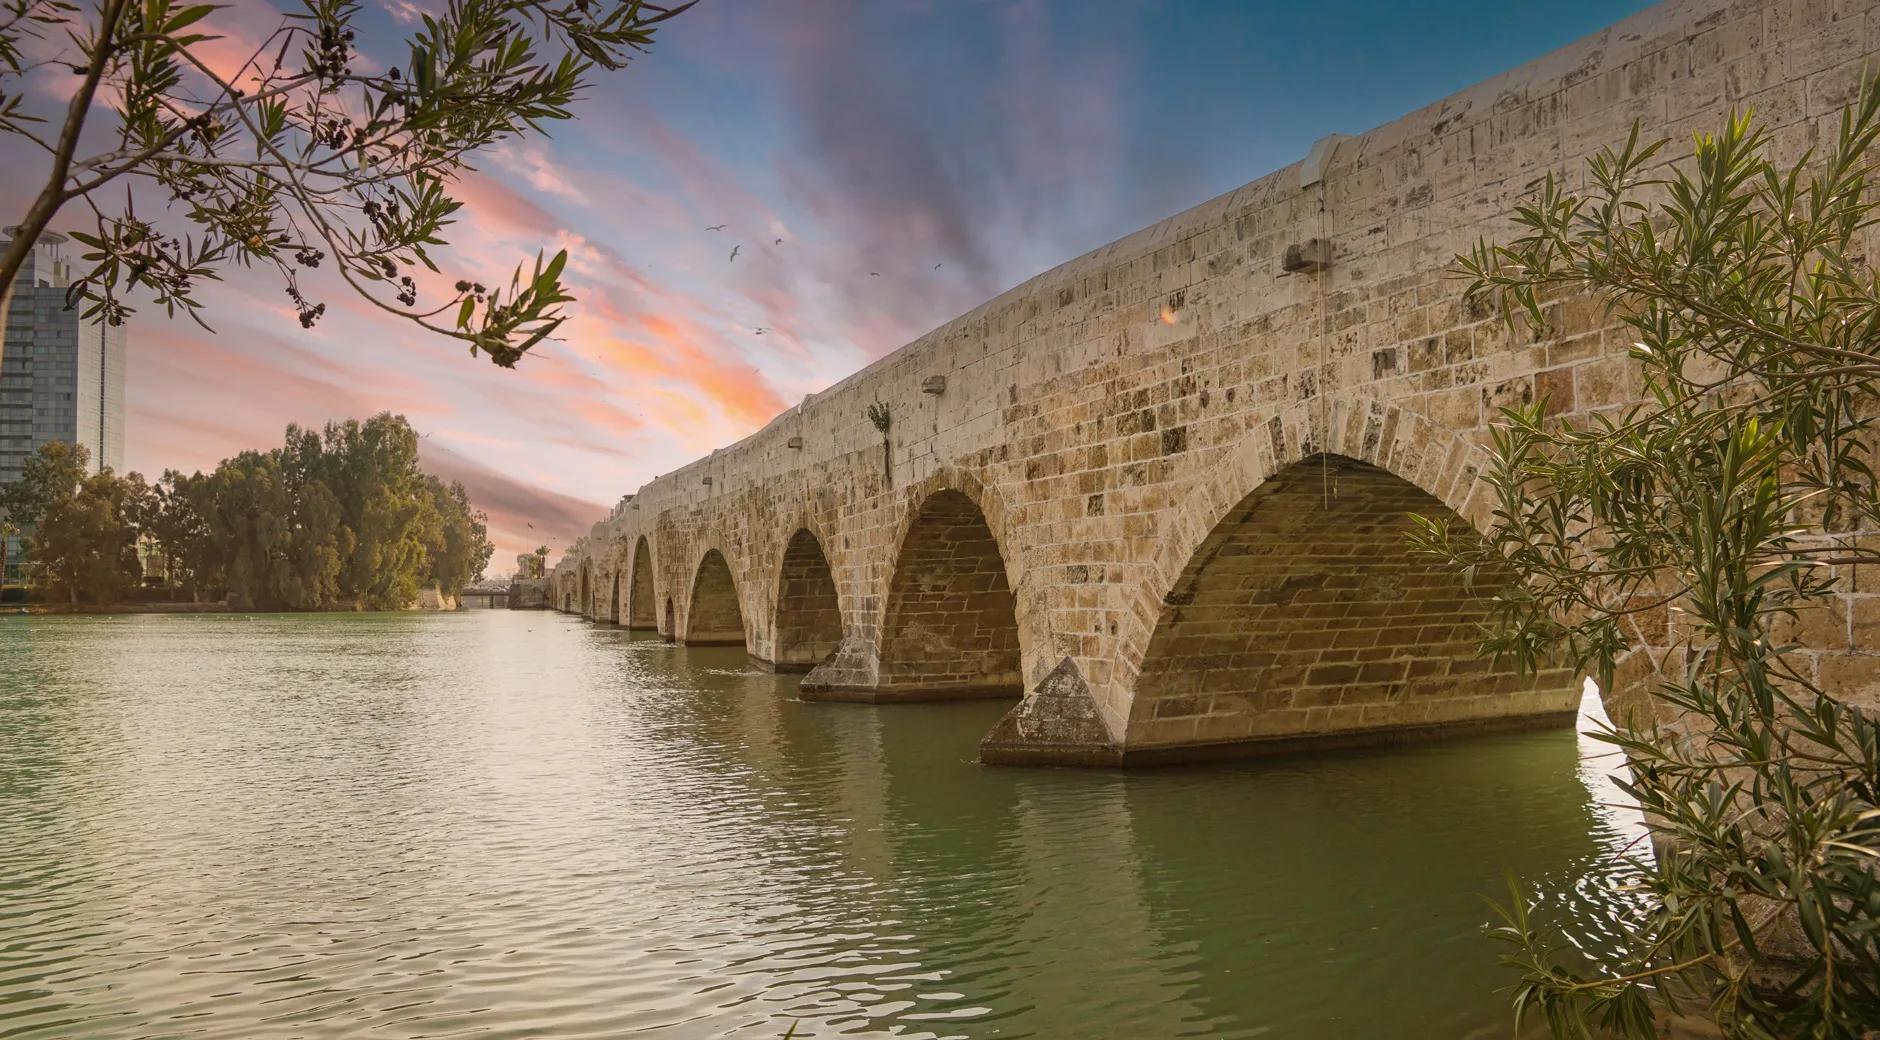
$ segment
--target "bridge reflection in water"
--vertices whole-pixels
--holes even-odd
[[[1582,761],[1583,745],[1563,731],[1517,734],[1385,752],[1346,752],[1143,773],[995,770],[976,765],[973,744],[1003,706],[971,702],[912,705],[892,711],[814,708],[789,698],[789,681],[757,670],[732,650],[673,647],[599,628],[590,638],[623,641],[622,653],[714,693],[649,704],[668,730],[730,771],[782,829],[760,838],[772,885],[752,902],[790,905],[787,918],[763,920],[790,933],[799,969],[763,997],[840,1034],[899,1028],[945,1036],[1442,1036],[1505,1036],[1501,975],[1480,929],[1488,914],[1482,895],[1500,896],[1507,872],[1556,881],[1569,900],[1623,836],[1618,824],[1593,805],[1585,782],[1606,764]]]

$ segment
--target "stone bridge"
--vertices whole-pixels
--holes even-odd
[[[567,553],[550,580],[559,608],[692,644],[740,645],[776,669],[804,670],[803,698],[879,702],[1009,696],[1015,705],[981,745],[985,761],[1115,764],[1402,739],[1453,730],[1568,721],[1580,697],[1583,678],[1563,668],[1525,677],[1477,653],[1490,582],[1473,590],[1405,546],[1409,512],[1484,523],[1491,505],[1478,480],[1489,426],[1504,405],[1544,400],[1548,412],[1577,419],[1633,401],[1640,392],[1624,331],[1591,299],[1553,301],[1543,326],[1511,333],[1495,315],[1467,306],[1451,260],[1481,238],[1508,235],[1512,209],[1550,173],[1581,184],[1587,159],[1638,124],[1681,143],[1744,106],[1770,127],[1783,157],[1799,156],[1853,95],[1880,42],[1880,0],[1680,0],[1655,7],[1540,60],[1357,137],[1327,137],[1301,162],[1038,276],[803,402],[756,433],[639,489]],[[1813,637],[1824,681],[1863,669],[1851,635],[1867,601],[1853,592]],[[1641,647],[1665,643],[1661,620],[1634,633]],[[886,436],[870,419],[876,404],[888,411]]]

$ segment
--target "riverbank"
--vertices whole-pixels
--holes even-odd
[[[287,611],[238,607],[225,600],[203,602],[154,600],[147,602],[132,602],[105,604],[70,604],[33,602],[0,604],[0,615],[81,615],[267,613],[330,613],[343,614],[363,612],[363,608],[354,610],[340,609],[304,611]],[[414,612],[450,612],[464,609],[458,596],[444,594],[432,589],[421,590],[419,599],[402,610]]]
[[[154,602],[156,603],[96,604],[7,604],[0,615],[133,614],[186,614],[229,613],[232,609],[224,602],[195,603],[191,602]]]

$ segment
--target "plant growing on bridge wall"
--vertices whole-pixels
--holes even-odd
[[[884,479],[887,486],[892,487],[892,451],[890,433],[892,420],[889,406],[878,401],[869,405],[866,414],[871,423],[882,435],[883,445]]]
[[[1662,144],[1631,140],[1591,162],[1587,190],[1571,191],[1552,179],[1518,215],[1519,237],[1463,258],[1473,299],[1498,303],[1509,322],[1544,329],[1551,307],[1599,300],[1624,324],[1642,405],[1561,422],[1543,402],[1505,412],[1484,477],[1495,506],[1486,544],[1474,548],[1438,521],[1419,518],[1418,544],[1470,573],[1496,557],[1514,564],[1527,582],[1501,599],[1489,649],[1533,663],[1546,654],[1568,653],[1616,693],[1615,727],[1598,735],[1630,758],[1629,791],[1645,811],[1659,855],[1638,849],[1621,872],[1637,901],[1619,900],[1578,920],[1535,913],[1519,896],[1492,934],[1509,944],[1518,1014],[1543,1016],[1558,1037],[1588,1037],[1593,1027],[1636,1038],[1655,1036],[1653,1018],[1667,1011],[1708,1016],[1731,1038],[1857,1037],[1880,1022],[1880,738],[1872,711],[1880,658],[1816,658],[1809,650],[1849,648],[1847,609],[1870,625],[1880,600],[1846,599],[1880,572],[1873,424],[1880,381],[1880,285],[1875,276],[1874,144],[1880,135],[1880,92],[1869,86],[1817,150],[1788,166],[1771,160],[1771,137],[1736,115],[1677,164],[1661,166]],[[1657,672],[1635,672],[1626,656],[1644,644],[1664,651]]]
[[[562,321],[564,252],[518,268],[509,286],[486,287],[469,275],[420,284],[459,206],[450,184],[476,153],[567,118],[597,69],[616,69],[650,45],[656,25],[692,5],[626,0],[459,0],[428,14],[409,39],[374,48],[357,39],[360,8],[354,0],[295,0],[265,37],[232,56],[215,28],[222,5],[174,0],[103,0],[89,9],[67,0],[0,0],[0,142],[40,159],[12,240],[0,253],[0,295],[13,283],[32,244],[58,215],[78,203],[94,229],[73,235],[86,247],[73,292],[89,301],[88,315],[116,324],[130,311],[126,297],[141,292],[170,313],[198,314],[197,288],[233,264],[275,269],[303,325],[311,327],[326,310],[303,279],[324,263],[370,304],[463,343],[508,367]]]

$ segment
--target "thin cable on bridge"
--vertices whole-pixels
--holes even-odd
[[[1329,454],[1327,450],[1330,441],[1329,412],[1327,401],[1328,333],[1329,318],[1326,295],[1327,267],[1322,267],[1315,272],[1319,334],[1319,364],[1315,389],[1319,398],[1321,478],[1322,488],[1322,507],[1329,510],[1330,500]],[[1319,238],[1321,242],[1329,242],[1327,209],[1327,191],[1325,179],[1321,176],[1318,185],[1319,219]]]

